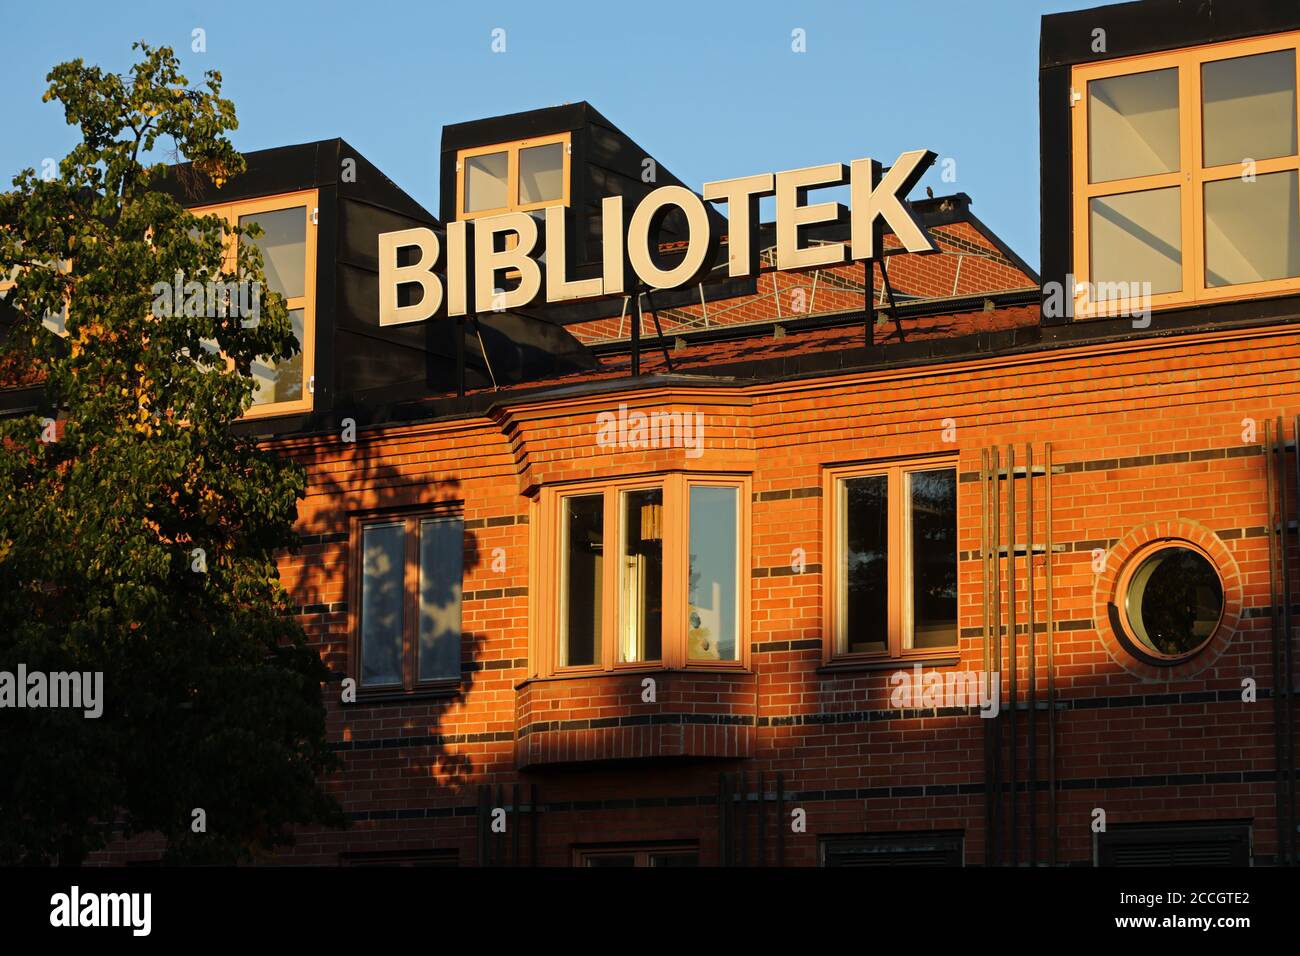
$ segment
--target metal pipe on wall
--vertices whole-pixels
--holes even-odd
[[[1054,467],[1051,443],[1046,443],[1044,447],[1045,495],[1045,546],[1046,560],[1045,575],[1046,627],[1048,728],[1048,789],[1050,850],[1049,861],[1052,866],[1057,865],[1058,859],[1056,755],[1056,709],[1055,686],[1053,568],[1054,560],[1053,535],[1053,494],[1052,487]]]
[[[1273,713],[1275,756],[1275,805],[1276,861],[1280,864],[1285,862],[1287,841],[1286,826],[1286,810],[1284,798],[1284,772],[1283,689],[1281,685],[1281,671],[1282,661],[1279,630],[1279,615],[1278,611],[1279,593],[1277,569],[1277,538],[1278,534],[1274,461],[1275,450],[1272,423],[1266,420],[1264,424],[1264,437],[1267,498],[1267,520],[1270,605],[1270,643],[1273,684]]]
[[[1027,639],[1028,671],[1028,773],[1027,780],[1029,811],[1029,861],[1031,867],[1036,867],[1038,859],[1037,830],[1037,780],[1036,663],[1034,556],[1033,542],[1034,522],[1034,477],[1032,444],[1026,446],[1026,536]]]
[[[1007,552],[1008,654],[1010,683],[1009,696],[1010,826],[1009,831],[1011,865],[1018,866],[1018,771],[1017,698],[1016,569],[1017,532],[1016,511],[1016,483],[1014,446],[1008,444],[1006,466],[1008,503],[1007,510],[1008,539]]]
[[[1276,422],[1278,484],[1281,605],[1282,627],[1281,635],[1282,655],[1282,674],[1285,760],[1283,770],[1283,797],[1286,814],[1283,831],[1286,835],[1284,850],[1286,865],[1295,865],[1295,831],[1294,808],[1290,782],[1293,757],[1292,686],[1290,680],[1290,656],[1291,634],[1289,548],[1289,514],[1287,502],[1287,446],[1283,419],[1278,415]]]
[[[1002,860],[1002,830],[1003,802],[1001,796],[1001,738],[1002,710],[1000,702],[1001,691],[1002,655],[1001,635],[1002,631],[1001,594],[1000,522],[1001,510],[1000,481],[1000,455],[995,447],[991,452],[992,486],[992,516],[991,527],[993,534],[992,548],[993,574],[992,612],[993,616],[993,660],[994,672],[999,674],[999,705],[993,721],[993,770],[991,787],[994,795],[994,805],[992,839],[992,865],[1000,865]]]

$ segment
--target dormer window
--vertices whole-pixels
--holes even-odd
[[[1297,49],[1300,33],[1292,33],[1076,66],[1072,71],[1073,136],[1075,316],[1134,314],[1142,309],[1300,292],[1300,151],[1297,144]]]
[[[570,134],[566,133],[462,150],[457,155],[457,219],[468,219],[517,211],[527,211],[553,205],[567,205],[569,201],[570,161]]]

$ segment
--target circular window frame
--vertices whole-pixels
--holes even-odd
[[[1223,539],[1199,523],[1186,519],[1153,521],[1133,528],[1108,544],[1099,570],[1094,569],[1092,610],[1095,634],[1110,658],[1125,671],[1142,679],[1161,683],[1190,678],[1213,666],[1226,650],[1237,631],[1243,612],[1243,579],[1235,556]],[[1122,574],[1126,579],[1137,566],[1131,559],[1138,555],[1138,563],[1158,545],[1186,547],[1190,544],[1210,559],[1223,587],[1223,606],[1218,627],[1209,639],[1187,658],[1167,660],[1157,658],[1139,642],[1135,649],[1121,618],[1118,604],[1124,597],[1118,587]],[[1094,563],[1103,556],[1101,550],[1093,550]]]
[[[1143,663],[1164,667],[1185,664],[1198,656],[1211,644],[1223,625],[1227,609],[1227,586],[1218,564],[1209,552],[1192,541],[1178,538],[1164,538],[1147,542],[1126,558],[1116,580],[1114,599],[1110,604],[1117,619],[1115,633],[1128,652]],[[1151,557],[1166,550],[1186,550],[1197,554],[1205,561],[1218,582],[1220,591],[1220,606],[1218,616],[1205,639],[1189,650],[1175,655],[1164,654],[1146,644],[1137,634],[1129,610],[1129,592],[1135,575]]]

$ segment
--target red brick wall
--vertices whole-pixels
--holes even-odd
[[[823,465],[946,452],[958,458],[961,669],[982,667],[979,484],[980,450],[994,446],[1052,443],[1055,461],[1067,470],[1055,478],[1055,597],[1058,722],[1059,829],[1062,862],[1086,865],[1092,858],[1091,812],[1102,807],[1110,823],[1253,819],[1256,855],[1274,852],[1271,700],[1247,704],[1235,698],[1245,677],[1270,687],[1265,456],[1242,438],[1242,418],[1266,419],[1300,413],[1300,331],[1277,329],[1144,341],[746,388],[616,395],[513,409],[498,420],[362,431],[357,443],[302,441],[288,444],[312,470],[300,528],[311,543],[282,563],[285,584],[306,611],[302,621],[333,669],[346,670],[348,510],[444,499],[462,501],[466,520],[464,694],[455,699],[330,707],[330,733],[344,744],[344,770],[328,783],[359,822],[348,832],[305,832],[285,861],[333,864],[345,851],[456,848],[465,863],[474,862],[477,785],[536,785],[543,805],[538,843],[543,863],[568,864],[576,844],[639,840],[699,839],[703,863],[716,861],[719,772],[783,773],[787,805],[807,811],[807,833],[785,833],[787,863],[815,863],[819,835],[898,830],[965,830],[967,863],[983,861],[983,722],[974,715],[880,717],[889,707],[888,672],[822,672]],[[744,760],[601,762],[583,767],[516,770],[518,722],[538,684],[517,689],[529,676],[529,489],[552,482],[639,473],[667,467],[752,473],[752,671],[756,701],[733,709],[758,714]],[[1125,668],[1100,639],[1093,553],[1156,521],[1192,522],[1211,531],[1238,570],[1243,614],[1222,653],[1174,679],[1144,677]],[[705,414],[705,453],[692,460],[677,450],[617,451],[596,446],[596,414],[620,403],[697,408]],[[606,689],[597,688],[551,710],[576,714]],[[1222,775],[1142,785],[1117,778]],[[1041,622],[1046,596],[1040,560],[1034,583]],[[805,573],[788,573],[794,548],[807,552]],[[1039,774],[1046,780],[1046,732],[1040,724]],[[1040,689],[1045,682],[1046,652],[1040,635],[1037,660]],[[1041,853],[1047,844],[1045,799],[1039,809]],[[943,420],[956,423],[956,443],[943,442]],[[503,548],[505,571],[493,571],[494,548]],[[1169,697],[1225,691],[1229,699]],[[1017,614],[1025,620],[1022,561]]]

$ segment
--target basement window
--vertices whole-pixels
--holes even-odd
[[[1208,555],[1188,542],[1161,541],[1134,554],[1119,579],[1117,589],[1120,600],[1121,635],[1131,652],[1152,663],[1175,664],[1187,660],[1207,645],[1220,625],[1224,609],[1224,589],[1217,570]]]
[[[299,349],[292,357],[274,362],[266,358],[253,362],[251,368],[255,383],[252,405],[243,417],[256,418],[310,411],[313,405],[311,384],[314,373],[316,229],[310,220],[317,203],[316,191],[302,192],[190,210],[197,216],[217,215],[231,225],[246,227],[256,222],[264,232],[257,240],[244,238],[245,246],[255,246],[261,250],[267,286],[264,292],[275,292],[284,297]],[[236,255],[235,236],[230,236],[227,256],[233,261]]]
[[[541,533],[553,558],[537,562],[538,593],[554,597],[540,606],[540,631],[547,636],[539,650],[538,670],[540,674],[597,672],[652,667],[744,667],[746,662],[745,632],[748,585],[741,556],[748,554],[748,479],[670,474],[620,483],[586,483],[561,489],[543,489],[539,502],[542,512]]]
[[[826,837],[820,841],[820,864],[825,867],[960,867],[963,863],[963,834],[954,832],[941,833],[900,833],[853,835]]]
[[[463,220],[518,211],[528,211],[554,205],[568,205],[570,174],[570,133],[462,150],[457,153],[457,218]]]
[[[581,867],[611,867],[616,868],[639,867],[699,867],[699,852],[696,846],[655,846],[628,845],[575,849],[575,863]]]
[[[825,567],[827,616],[825,658],[843,661],[950,657],[957,649],[957,474],[954,465],[931,460],[827,469],[824,496],[829,503],[826,536],[828,560]]]
[[[1299,32],[1077,66],[1072,73],[1074,162],[1075,314],[1081,316],[1144,314],[1144,309],[1300,292],[1300,166],[1297,57]]]
[[[464,540],[464,519],[441,512],[353,520],[353,596],[348,605],[353,609],[353,673],[363,691],[408,692],[459,685],[461,673],[461,612]]]

